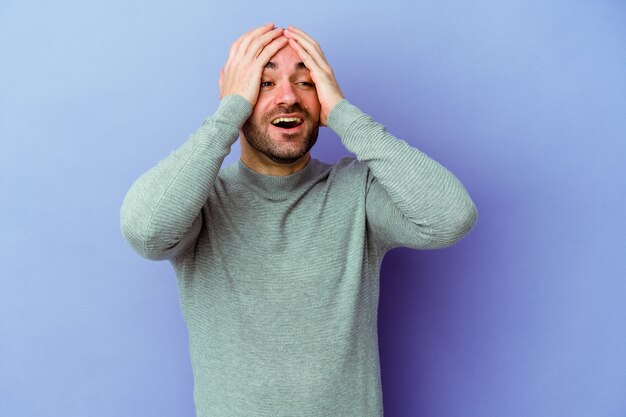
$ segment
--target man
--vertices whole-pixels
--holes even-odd
[[[385,252],[395,247],[436,248],[452,245],[470,230],[476,219],[476,209],[461,183],[448,171],[416,149],[386,132],[385,128],[347,102],[318,44],[306,33],[290,25],[286,30],[269,24],[247,32],[233,44],[219,80],[221,102],[216,112],[178,149],[138,179],[127,194],[121,212],[122,229],[128,241],[143,257],[170,260],[176,272],[183,312],[188,327],[198,416],[273,416],[366,417],[383,415],[377,337],[377,316],[380,264]],[[309,151],[316,141],[319,126],[330,126],[358,159],[345,158],[332,166],[310,158]],[[222,170],[220,165],[239,135],[241,142],[241,161]]]

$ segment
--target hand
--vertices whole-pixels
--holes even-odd
[[[305,32],[290,25],[283,33],[284,37],[289,39],[289,44],[298,54],[302,61],[309,70],[312,79],[315,84],[319,100],[321,105],[320,124],[326,127],[328,115],[334,106],[344,98],[343,94],[340,89],[333,72],[324,55],[319,44]]]
[[[230,94],[237,94],[242,96],[254,106],[258,97],[261,79],[264,68],[274,54],[287,44],[288,40],[282,36],[283,28],[274,28],[274,24],[270,23],[249,31],[232,44],[227,62],[221,71],[219,81],[220,99]]]

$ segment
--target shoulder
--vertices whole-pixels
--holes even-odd
[[[337,162],[333,165],[334,171],[339,175],[367,175],[369,170],[367,164],[364,162],[360,161],[353,157],[343,157]]]
[[[330,166],[329,181],[333,183],[344,183],[352,185],[359,184],[363,184],[368,183],[369,169],[366,163],[359,161],[353,157],[345,157]]]
[[[218,173],[218,178],[221,180],[226,180],[235,178],[237,175],[238,170],[237,167],[238,162],[236,162],[232,164],[221,168]]]
[[[229,194],[243,192],[243,188],[241,176],[238,167],[238,161],[230,165],[222,167],[219,171],[216,180],[213,185],[211,192],[212,193],[222,194],[229,193]]]

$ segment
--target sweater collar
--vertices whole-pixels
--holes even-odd
[[[284,176],[275,176],[262,174],[255,171],[248,167],[240,160],[238,162],[238,173],[250,187],[258,191],[264,197],[270,200],[285,200],[294,194],[295,191],[311,179],[314,168],[318,161],[311,158],[303,169],[290,175]]]

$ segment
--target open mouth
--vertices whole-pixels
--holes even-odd
[[[295,116],[297,117],[279,117],[271,121],[272,125],[282,129],[291,129],[299,126],[303,124],[304,120],[302,118]]]

